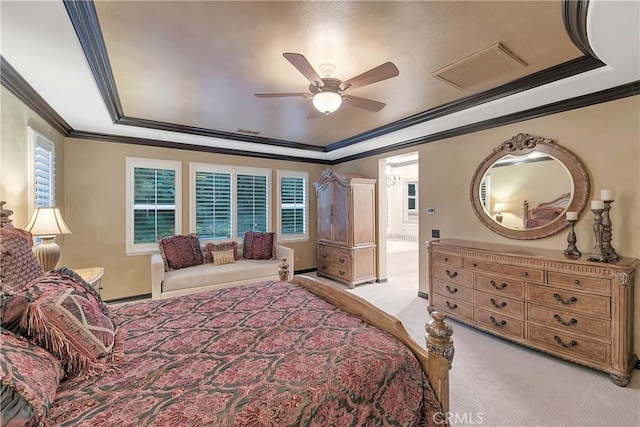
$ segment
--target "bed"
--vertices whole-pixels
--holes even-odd
[[[571,200],[571,193],[565,193],[550,201],[540,203],[535,207],[530,209],[528,200],[524,200],[522,207],[523,209],[523,228],[528,229],[540,227],[548,223],[553,221],[565,211]]]
[[[453,357],[452,332],[441,313],[432,313],[433,320],[427,325],[427,351],[412,340],[399,321],[358,297],[309,277],[297,276],[291,282],[271,281],[195,294],[159,301],[144,301],[102,308],[115,327],[110,350],[102,369],[83,371],[82,375],[63,374],[45,408],[39,407],[32,411],[44,425],[138,426],[147,425],[169,426],[184,425],[245,426],[308,425],[313,426],[408,425],[445,425],[448,408],[448,371]],[[56,273],[68,282],[73,272],[50,272],[31,280],[28,286],[33,289],[33,282],[54,281]],[[30,345],[42,353],[42,342],[19,338],[17,347]],[[7,374],[12,372],[11,360],[2,360],[4,397]],[[79,302],[86,297],[76,285],[69,285]],[[25,386],[14,388],[15,395],[24,394]],[[48,365],[55,365],[55,358],[45,354]],[[39,375],[43,383],[49,381],[54,375]],[[42,296],[35,293],[30,304],[36,304]],[[28,375],[16,376],[27,382]]]

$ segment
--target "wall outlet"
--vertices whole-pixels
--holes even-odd
[[[440,238],[440,230],[436,229],[432,229],[432,234],[431,232],[432,238]]]
[[[427,207],[426,210],[426,214],[435,214],[436,209],[434,208],[436,207]]]

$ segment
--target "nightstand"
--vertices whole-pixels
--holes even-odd
[[[100,293],[101,289],[101,281],[104,271],[104,267],[94,267],[88,268],[76,269],[74,270],[81,278],[94,287],[94,289]]]

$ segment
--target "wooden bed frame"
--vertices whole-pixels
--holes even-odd
[[[528,219],[533,219],[533,217],[537,211],[544,210],[550,210],[556,208],[566,209],[566,208],[571,200],[571,193],[566,193],[553,200],[546,202],[539,203],[536,207],[531,209],[527,200],[524,200],[522,205],[523,215],[523,228],[528,228],[527,223]]]
[[[407,346],[415,356],[427,376],[434,391],[440,402],[445,413],[449,411],[449,372],[454,354],[454,348],[451,336],[453,332],[451,328],[444,320],[446,316],[442,313],[435,311],[430,314],[434,318],[426,326],[426,350],[411,338],[399,319],[386,313],[377,307],[363,299],[344,290],[336,288],[311,277],[301,276],[296,276],[290,281],[301,286],[337,307],[358,317],[368,323],[393,335]]]

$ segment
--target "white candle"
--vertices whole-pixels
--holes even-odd
[[[602,189],[601,192],[601,199],[604,201],[610,201],[614,200],[613,195],[613,191],[609,189]]]
[[[604,209],[604,202],[600,200],[595,200],[591,201],[591,209]]]
[[[569,220],[577,220],[578,218],[578,216],[577,212],[567,212],[566,215],[566,219]]]

